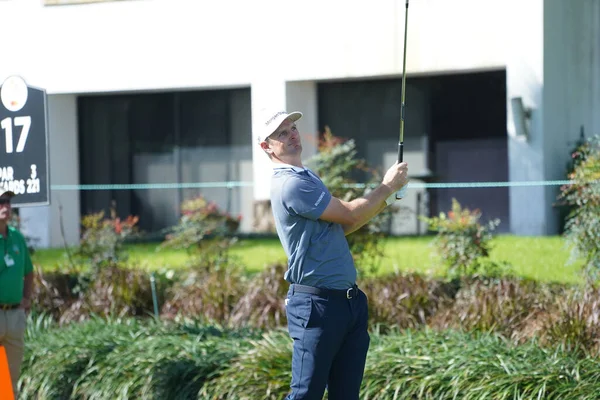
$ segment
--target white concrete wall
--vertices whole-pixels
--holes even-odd
[[[127,1],[65,6],[44,6],[40,0],[0,1],[0,35],[3,39],[3,55],[11,55],[0,66],[0,77],[17,73],[51,93],[70,93],[231,86],[244,86],[254,81],[277,76],[292,81],[401,74],[404,21],[404,0],[327,0],[306,0],[301,2],[286,0],[227,0],[213,1],[157,0]],[[494,67],[504,65],[502,49],[506,24],[514,12],[501,1],[457,0],[419,0],[412,3],[409,14],[408,72],[421,72]]]

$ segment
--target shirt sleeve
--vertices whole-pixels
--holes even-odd
[[[295,214],[313,220],[317,220],[322,214],[328,205],[332,197],[330,193],[324,185],[315,182],[307,177],[302,177],[292,176],[284,182],[282,193],[282,200],[285,207],[291,214]]]
[[[24,275],[27,275],[33,272],[33,267],[29,251],[25,242],[23,247],[24,255]]]
[[[18,236],[20,242],[20,246],[19,244],[20,249],[23,254],[23,261],[24,275],[27,275],[33,272],[33,267],[28,247],[25,239],[19,231]]]

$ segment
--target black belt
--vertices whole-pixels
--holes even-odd
[[[16,309],[20,307],[20,304],[0,304],[0,310],[11,310]]]
[[[358,289],[357,285],[347,289],[338,290],[334,289],[327,289],[297,284],[292,284],[292,291],[294,292],[307,293],[317,295],[323,297],[336,297],[340,298],[351,299],[358,296]]]

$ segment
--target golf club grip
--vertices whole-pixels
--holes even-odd
[[[403,144],[401,141],[398,146],[398,156],[397,160],[399,164],[400,163],[403,161]]]

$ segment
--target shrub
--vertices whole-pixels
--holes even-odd
[[[66,324],[75,321],[83,321],[88,319],[92,316],[113,317],[138,316],[148,316],[152,314],[153,308],[152,294],[149,274],[142,270],[134,269],[128,269],[115,266],[101,269],[96,278],[89,286],[85,292],[80,295],[78,299],[69,304],[60,315],[58,320],[60,324]],[[163,297],[162,291],[159,287],[158,296]]]
[[[417,328],[425,326],[431,317],[436,314],[439,310],[449,306],[452,302],[457,289],[454,285],[436,280],[431,280],[416,274],[395,274],[384,278],[369,279],[362,288],[369,299],[369,319],[371,325],[380,325],[379,330],[389,327],[410,328]]]
[[[590,354],[596,356],[600,355],[600,289],[593,287],[589,287],[582,291],[578,289],[572,290],[563,296],[557,297],[552,311],[548,313],[542,327],[541,334],[541,339],[543,343],[554,346],[558,345],[566,351],[581,355]]]
[[[38,313],[46,313],[58,320],[65,310],[80,297],[76,293],[75,295],[74,290],[79,279],[77,274],[73,274],[60,272],[45,272],[40,268],[35,267],[34,282],[32,294],[32,311]]]
[[[536,319],[537,315],[545,310],[551,298],[551,294],[532,281],[497,279],[489,280],[475,279],[471,283],[463,284],[457,294],[452,306],[435,316],[431,322],[430,327],[441,330],[452,329],[500,334],[516,342],[525,340],[524,333],[529,329],[528,324]]]
[[[287,324],[287,320],[284,302],[285,297],[290,286],[283,277],[288,265],[282,264],[274,264],[252,279],[247,286],[247,289],[232,311],[230,323],[234,327],[251,326],[265,329],[279,327]]]
[[[333,135],[327,126],[318,144],[318,153],[306,162],[313,167],[316,173],[334,196],[343,200],[349,201],[365,194],[372,184],[379,183],[379,177],[376,171],[368,167],[364,160],[357,158],[357,152],[354,140],[341,138]],[[358,271],[362,273],[375,273],[383,256],[383,230],[390,217],[390,210],[386,209],[358,230],[346,237]],[[367,175],[367,188],[356,184],[355,177],[360,174]]]
[[[600,368],[598,361],[592,358],[578,358],[569,352],[542,348],[532,341],[515,347],[499,336],[484,334],[467,334],[450,331],[442,332],[423,331],[418,333],[407,333],[402,335],[374,336],[368,357],[360,399],[369,400],[410,399],[596,399],[600,385],[597,378]]]
[[[484,261],[489,255],[492,233],[499,223],[497,219],[489,222],[483,226],[480,222],[481,213],[478,209],[472,211],[467,208],[462,208],[458,200],[452,199],[452,210],[447,213],[441,212],[439,216],[430,218],[422,217],[420,218],[429,224],[429,229],[438,232],[433,243],[437,248],[437,252],[448,269],[449,277],[470,276],[480,273],[486,274],[486,269],[494,267],[493,263]]]
[[[134,319],[93,319],[85,323],[73,324],[61,329],[50,329],[27,338],[21,390],[23,398],[48,399],[128,399],[132,398],[155,399],[196,399],[200,389],[207,379],[215,377],[219,371],[225,369],[237,355],[250,347],[248,339],[259,338],[257,333],[250,331],[230,331],[214,326],[200,326],[189,321],[179,324],[156,322],[152,320],[143,323]]]
[[[589,140],[583,145],[572,156],[578,160],[575,164],[573,172],[568,176],[573,184],[562,186],[559,199],[573,208],[567,218],[564,235],[568,243],[572,245],[571,261],[580,257],[584,259],[584,272],[589,281],[594,281],[598,279],[600,272],[600,137],[596,137]]]
[[[206,320],[226,324],[235,306],[246,291],[246,278],[241,268],[235,265],[224,265],[214,264],[212,265],[201,265],[185,272],[184,278],[180,280],[167,290],[166,299],[161,311],[162,315],[171,318],[180,315],[191,317],[202,318]]]
[[[250,340],[252,347],[249,351],[239,353],[239,355],[231,365],[219,375],[217,379],[211,381],[202,388],[198,399],[209,400],[240,400],[253,399],[276,400],[282,399],[288,394],[291,377],[292,342],[286,332],[276,330],[265,334],[261,340]]]
[[[74,254],[74,258],[77,264],[85,267],[79,275],[78,283],[74,290],[78,294],[86,291],[92,282],[96,281],[102,268],[119,266],[127,261],[127,252],[123,250],[123,245],[126,240],[133,237],[137,234],[137,223],[139,219],[137,216],[128,216],[125,220],[121,220],[116,214],[114,206],[110,212],[110,217],[105,217],[105,211],[85,215],[82,219],[82,235],[79,245]],[[71,265],[72,269],[77,266]]]
[[[178,224],[171,228],[160,248],[168,248],[185,249],[197,258],[207,261],[222,260],[226,261],[229,247],[236,240],[232,235],[238,230],[241,217],[234,218],[227,213],[219,209],[216,203],[210,202],[201,195],[181,202],[181,214]]]

